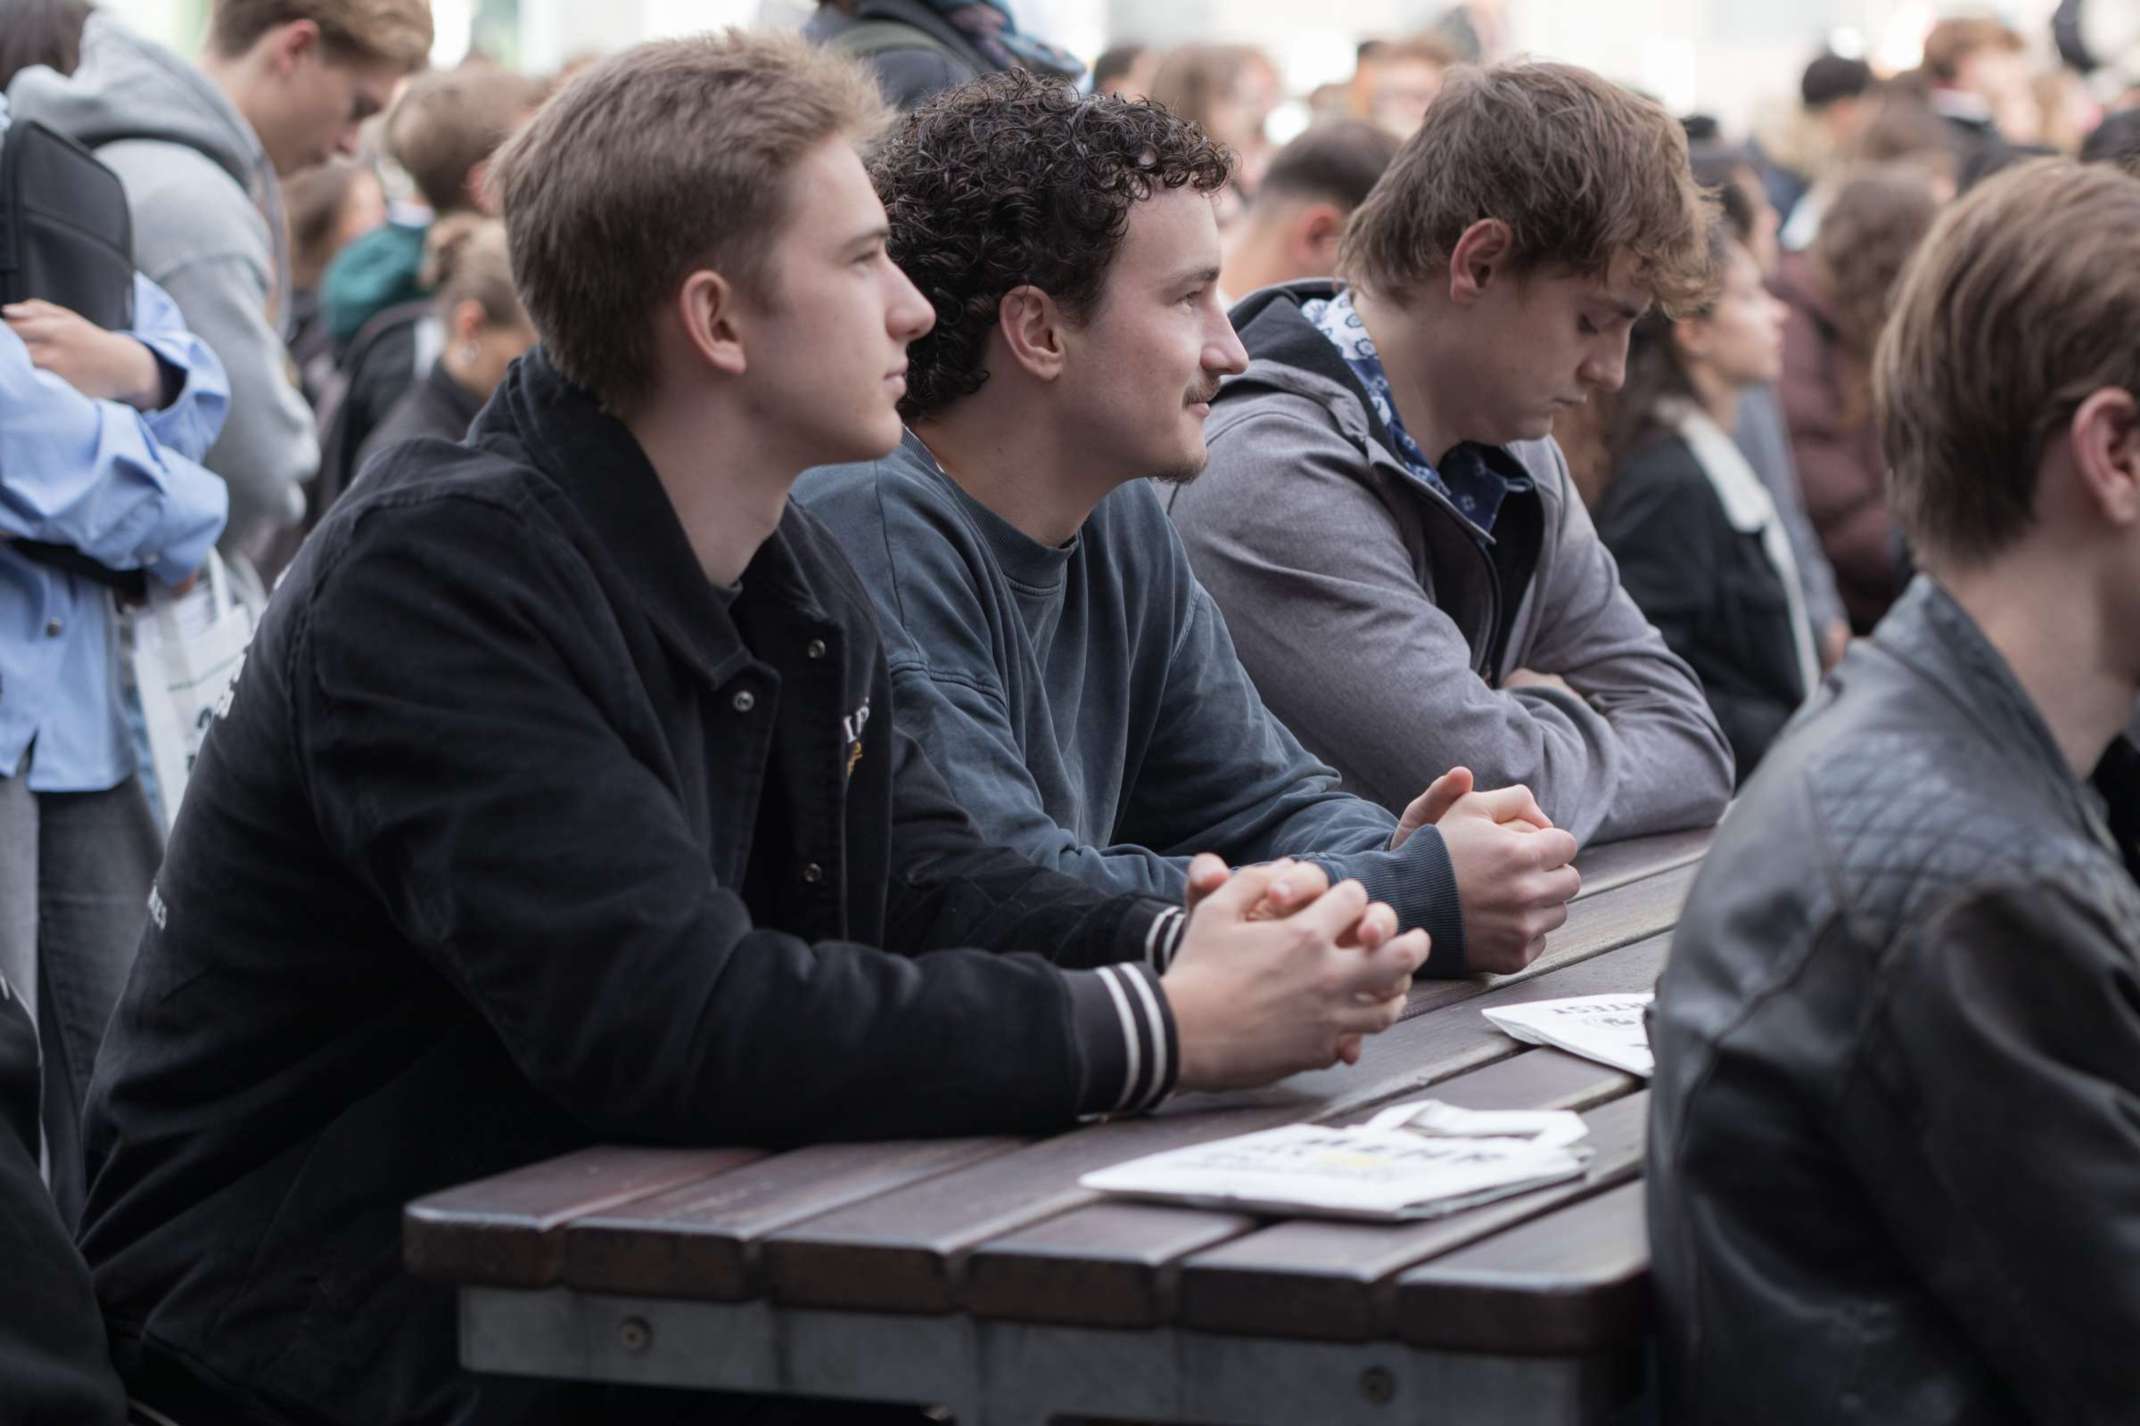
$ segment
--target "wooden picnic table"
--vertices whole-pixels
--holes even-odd
[[[1579,858],[1585,888],[1538,962],[1519,975],[1418,984],[1399,1025],[1367,1042],[1359,1065],[1302,1074],[1255,1093],[1178,1095],[1151,1115],[1096,1123],[1040,1139],[997,1137],[815,1146],[790,1152],[599,1147],[426,1197],[406,1210],[405,1257],[412,1272],[459,1288],[462,1363],[480,1372],[948,1406],[961,1423],[1037,1423],[1057,1414],[1191,1423],[1609,1421],[1639,1390],[1648,1258],[1639,1182],[1647,1093],[1637,1078],[1551,1049],[1525,1047],[1492,1028],[1479,1009],[1566,996],[1648,990],[1710,833],[1704,830],[1599,846]],[[1106,1199],[1077,1185],[1080,1174],[1164,1149],[1294,1122],[1356,1123],[1384,1103],[1428,1093],[1467,1108],[1573,1108],[1586,1117],[1595,1154],[1585,1177],[1430,1221],[1393,1225],[1281,1219]]]

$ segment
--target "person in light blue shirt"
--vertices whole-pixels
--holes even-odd
[[[70,1226],[79,1216],[82,1191],[77,1115],[101,1032],[124,983],[161,849],[122,712],[112,591],[107,580],[52,562],[52,554],[122,577],[136,570],[153,586],[180,587],[198,571],[222,529],[228,505],[223,482],[196,462],[218,433],[229,400],[224,372],[213,353],[186,330],[171,299],[137,274],[133,331],[108,333],[60,307],[33,301],[0,309],[0,970],[35,1013],[43,1053],[46,1151],[53,1194]]]

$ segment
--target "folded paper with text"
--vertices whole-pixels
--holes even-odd
[[[1653,1074],[1654,1064],[1643,1017],[1653,997],[1648,993],[1587,996],[1538,1002],[1481,1012],[1500,1030],[1522,1042],[1554,1047],[1648,1079]]]
[[[1580,1116],[1562,1111],[1469,1111],[1428,1099],[1392,1107],[1362,1125],[1347,1127],[1298,1124],[1157,1154],[1083,1176],[1086,1188],[1132,1197],[1270,1214],[1392,1220],[1431,1218],[1582,1175],[1589,1155]]]

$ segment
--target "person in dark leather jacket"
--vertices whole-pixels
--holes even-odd
[[[1723,826],[1679,923],[1654,1010],[1648,1206],[1666,1421],[1712,1423],[2104,1423],[2140,1420],[2140,750],[2124,737],[2140,694],[2140,221],[2140,179],[2048,160],[1990,179],[1943,218],[1905,283],[1880,361],[1881,414],[1898,513],[1926,572],[1842,663],[1759,769]]]

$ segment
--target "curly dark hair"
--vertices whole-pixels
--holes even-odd
[[[1131,206],[1163,188],[1215,192],[1233,175],[1233,156],[1194,125],[1151,101],[1080,95],[1064,82],[1010,70],[949,90],[913,112],[881,141],[870,158],[870,172],[890,219],[890,255],[931,302],[938,320],[930,333],[909,348],[908,391],[899,409],[908,421],[922,420],[982,388],[986,345],[1004,294],[1027,284],[1049,294],[1076,321],[1091,315],[1124,235]]]

